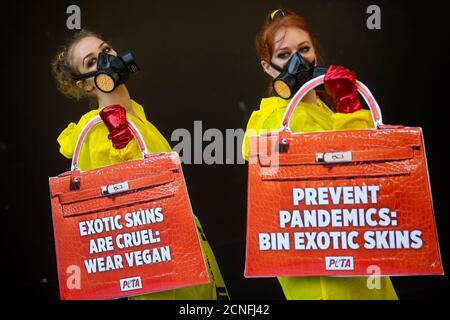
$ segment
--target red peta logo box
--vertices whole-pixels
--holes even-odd
[[[325,257],[326,270],[353,270],[354,268],[354,262],[353,257]]]
[[[130,291],[140,289],[142,288],[142,282],[140,277],[133,277],[135,278],[121,279],[120,280],[121,291]]]

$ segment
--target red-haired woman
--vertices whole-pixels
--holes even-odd
[[[311,65],[322,65],[318,44],[309,26],[304,19],[291,11],[278,9],[269,15],[257,38],[256,44],[263,70],[272,78],[277,78],[292,56],[297,54]],[[343,94],[337,90],[333,91],[333,77],[326,73],[325,84],[328,92],[310,91],[300,103],[293,114],[290,125],[293,132],[306,132],[328,130],[374,128],[370,111],[361,108],[356,91]],[[277,277],[287,299],[398,299],[389,277],[381,277],[381,289],[369,289],[366,277],[343,278],[339,277]],[[243,145],[243,156],[247,161],[249,152],[248,139],[249,132],[257,133],[261,130],[272,131],[278,131],[289,100],[274,95],[272,86],[269,91],[270,97],[262,99],[260,109],[252,113],[248,123]],[[354,78],[354,73],[341,67],[334,68],[349,79]]]
[[[98,35],[92,32],[83,30],[75,33],[59,51],[52,62],[52,73],[56,80],[59,91],[69,98],[86,98],[95,104],[97,108],[83,115],[77,124],[72,122],[61,133],[57,139],[60,145],[60,152],[67,158],[72,159],[76,142],[81,131],[88,122],[99,114],[104,123],[96,126],[88,133],[82,148],[78,165],[81,170],[88,170],[142,157],[139,147],[126,124],[127,119],[131,120],[137,127],[143,136],[149,152],[154,153],[171,151],[169,144],[156,128],[147,120],[143,107],[132,99],[125,85],[120,73],[117,76],[117,83],[113,83],[107,78],[96,77],[94,82],[94,76],[98,70],[99,66],[114,64],[118,67],[117,54],[111,46]],[[201,236],[200,241],[212,283],[206,285],[194,286],[139,296],[133,299],[156,299],[160,300],[189,299],[227,299],[228,295],[214,255],[204,235],[199,220],[195,218],[196,225]]]

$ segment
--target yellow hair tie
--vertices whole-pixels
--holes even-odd
[[[64,56],[64,51],[62,52],[58,55],[58,60],[61,61],[63,60]]]
[[[276,18],[285,16],[285,14],[282,9],[278,9],[274,11],[270,14],[270,16],[272,21]]]

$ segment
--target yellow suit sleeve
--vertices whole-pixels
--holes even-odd
[[[99,123],[88,133],[81,149],[78,165],[81,170],[88,170],[121,162],[141,158],[142,154],[136,139],[131,140],[124,149],[117,149],[113,147],[112,142],[108,138],[109,131],[103,123]],[[145,141],[148,153],[170,152],[171,148],[168,142],[161,134],[154,125],[147,121],[144,110],[139,104],[132,100],[133,109],[139,118],[127,114],[127,118],[135,124],[141,133]],[[97,109],[89,112],[82,116],[77,124],[72,122],[62,131],[57,140],[60,145],[60,153],[64,155],[68,160],[72,158],[78,137],[86,124],[93,118],[98,115],[101,109]]]
[[[333,130],[348,130],[355,129],[374,128],[374,125],[371,113],[369,110],[361,109],[353,113],[343,114],[345,113],[334,113],[332,117],[333,117]]]
[[[249,135],[262,133],[262,130],[273,131],[278,131],[281,125],[288,103],[288,101],[277,97],[272,97],[261,100],[260,110],[253,112],[249,120],[244,137],[242,148],[243,158],[248,161],[249,151]],[[301,102],[295,110],[290,121],[290,127],[293,132],[308,132],[326,130],[333,130],[333,112],[318,98],[315,104]],[[345,122],[343,119],[341,122]]]
[[[116,163],[135,159],[142,158],[142,155],[138,145],[135,139],[131,140],[123,149],[117,149],[113,147],[112,142],[108,137],[109,132],[106,126],[102,122],[93,128],[87,136],[81,151],[79,163],[80,170],[88,170],[109,165]]]
[[[243,158],[247,161],[248,161],[249,153],[249,137],[252,135],[258,134],[258,129],[259,125],[258,124],[261,117],[261,115],[260,111],[257,111],[253,112],[248,122],[246,130],[244,135],[242,147],[242,152]]]
[[[59,150],[62,155],[67,158],[71,160],[75,146],[76,141],[74,141],[73,136],[72,136],[76,127],[75,123],[71,122],[60,134],[57,139],[58,142],[60,146]]]

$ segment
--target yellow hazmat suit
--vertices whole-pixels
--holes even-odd
[[[374,299],[385,299],[394,300],[398,298],[389,277],[384,277],[377,279],[370,279],[366,277],[277,277],[287,299],[292,300],[305,299],[309,300],[328,299],[342,300],[347,299],[363,300]],[[307,132],[329,130],[358,129],[374,127],[370,111],[362,109],[350,114],[335,113],[318,97],[315,104],[301,102],[294,112],[289,126],[293,132]],[[253,112],[248,123],[242,147],[243,157],[248,160],[249,151],[248,138],[250,134],[258,134],[260,130],[273,131],[278,131],[284,114],[289,101],[276,97],[262,99],[260,110]],[[368,289],[368,279],[370,284],[374,285],[380,289]],[[376,280],[380,280],[380,285],[376,286]]]
[[[199,220],[194,216],[201,245],[206,264],[211,281],[209,284],[182,288],[138,296],[130,299],[149,300],[207,300],[224,299],[228,300],[228,294],[220,271],[214,255],[201,227]],[[82,170],[88,170],[124,161],[142,158],[141,152],[135,139],[131,140],[125,148],[121,149],[116,149],[112,146],[112,142],[108,138],[109,133],[107,127],[103,124],[99,124],[92,129],[85,139],[81,152],[79,162],[79,168]],[[137,117],[127,113],[127,117],[137,126],[143,137],[150,153],[167,152],[172,152],[171,148],[166,140],[154,126],[147,120],[142,106],[132,100],[132,108]],[[61,133],[57,139],[60,145],[60,151],[66,158],[71,159],[73,155],[77,139],[81,131],[88,121],[97,116],[102,108],[88,112],[82,116],[78,123],[70,123]]]

